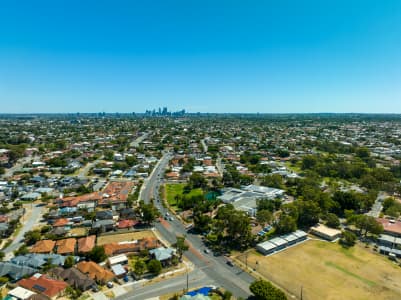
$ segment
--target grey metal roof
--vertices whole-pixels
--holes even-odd
[[[174,249],[169,248],[159,247],[160,248],[153,249],[148,252],[152,255],[154,255],[155,259],[161,261],[168,259],[170,259],[174,252],[175,252]]]
[[[38,270],[27,266],[19,265],[9,262],[0,262],[0,277],[7,276],[8,276],[14,280],[17,280],[23,277],[31,275],[38,272]]]

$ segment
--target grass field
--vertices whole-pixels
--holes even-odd
[[[178,184],[167,184],[165,185],[166,197],[168,203],[172,208],[177,209],[177,202],[175,198],[176,195],[183,195],[183,191],[186,184],[180,183]],[[203,191],[200,189],[193,189],[187,195],[190,197],[196,195],[202,195]]]
[[[255,269],[257,260],[257,272],[267,279],[286,289],[291,294],[296,295],[299,299],[301,288],[303,286],[303,300],[332,299],[382,299],[391,300],[401,299],[401,268],[381,255],[374,253],[360,245],[350,249],[343,249],[339,244],[319,241],[308,241],[300,245],[288,249],[282,252],[266,257],[252,250],[248,255],[248,265]],[[237,258],[244,262],[246,256],[242,255]]]
[[[116,234],[111,235],[101,236],[97,238],[97,245],[102,245],[110,243],[117,242],[130,241],[137,240],[148,237],[156,237],[152,231],[148,230],[144,231],[142,231],[126,233]]]

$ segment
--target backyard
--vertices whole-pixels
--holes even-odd
[[[265,257],[253,250],[247,253],[247,263],[261,275],[284,289],[289,293],[300,297],[302,287],[302,295],[304,300],[331,299],[401,299],[401,268],[383,256],[372,252],[360,245],[346,250],[336,243],[332,243],[312,240],[273,255]],[[246,255],[242,254],[236,258],[245,263]]]

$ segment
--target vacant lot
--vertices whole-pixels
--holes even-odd
[[[117,242],[130,241],[137,240],[148,237],[155,237],[154,233],[149,230],[145,230],[147,231],[142,231],[126,233],[117,234],[102,236],[98,237],[97,242],[98,245],[102,245],[110,243]]]
[[[85,228],[72,228],[69,232],[69,236],[85,236],[87,233],[87,229]]]
[[[167,184],[165,185],[166,197],[167,201],[171,207],[172,206],[175,209],[177,209],[177,202],[176,197],[177,195],[182,196],[183,196],[184,186],[187,184],[183,184],[179,183],[180,184]],[[188,197],[196,196],[198,195],[202,195],[203,193],[201,189],[192,189],[188,194],[184,194]]]
[[[248,265],[255,268],[257,262],[257,271],[267,279],[286,289],[290,293],[299,297],[303,286],[303,300],[332,299],[401,299],[401,268],[384,257],[368,250],[358,245],[350,249],[344,249],[337,244],[318,241],[307,241],[307,242],[271,256],[265,257],[254,251],[248,253]],[[241,261],[245,261],[245,255],[238,256]]]

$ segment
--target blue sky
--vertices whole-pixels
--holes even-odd
[[[0,112],[24,113],[37,112],[140,112],[166,105],[172,110],[184,108],[192,112],[368,112],[401,113],[401,0],[329,1],[251,1],[195,1],[163,1],[77,0],[24,1],[0,0]]]

